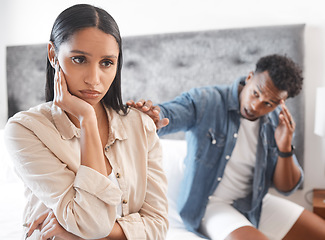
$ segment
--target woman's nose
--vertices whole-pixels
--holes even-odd
[[[97,67],[92,67],[88,69],[87,72],[84,82],[87,84],[92,85],[98,85],[100,83],[99,70],[98,71]]]

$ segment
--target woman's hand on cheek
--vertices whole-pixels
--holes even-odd
[[[71,94],[68,89],[67,84],[64,73],[63,72],[59,65],[60,64],[56,64],[56,71],[54,79],[54,99],[53,101],[55,105],[56,105],[65,111],[71,114],[80,120],[85,116],[88,114],[94,113],[94,110],[92,106],[85,101]]]

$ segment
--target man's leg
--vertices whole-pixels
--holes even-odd
[[[226,240],[241,240],[245,239],[254,240],[269,240],[265,235],[255,228],[251,226],[246,226],[239,228],[230,233],[225,239]]]
[[[304,210],[296,222],[283,239],[286,240],[310,240],[308,239],[317,240],[324,240],[325,238],[325,220],[321,218],[315,214],[307,210]]]
[[[304,210],[304,208],[295,203],[283,198],[275,196],[271,194],[268,194],[264,197],[263,202],[262,211],[258,229],[266,236],[271,240],[279,240],[284,238],[297,221],[301,215]]]
[[[247,219],[245,216],[244,216],[228,203],[221,201],[216,200],[209,203],[207,207],[205,215],[203,219],[200,227],[200,231],[211,239],[214,240],[225,240],[223,239],[232,240],[241,240],[245,239],[254,240],[267,240],[268,238],[255,228],[253,226]]]

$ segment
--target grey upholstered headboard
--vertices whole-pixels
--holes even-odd
[[[255,69],[255,64],[260,57],[270,54],[286,54],[303,68],[303,48],[304,24],[293,25],[261,27],[191,32],[128,37],[123,38],[123,50],[124,62],[122,74],[122,92],[124,101],[131,99],[137,100],[141,98],[150,99],[155,103],[170,100],[181,93],[197,86],[232,83],[236,78],[247,74]],[[7,47],[7,71],[9,110],[9,116],[12,116],[15,112],[26,109],[44,101],[46,46],[45,44]],[[295,144],[297,148],[297,154],[300,162],[303,163],[304,143],[304,91],[297,97],[287,101],[295,120],[297,124]],[[182,138],[184,135],[173,135],[172,138]]]

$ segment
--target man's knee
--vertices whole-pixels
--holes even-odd
[[[244,239],[255,240],[268,240],[268,238],[261,232],[255,228],[251,226],[244,226],[235,230],[228,235],[225,240],[240,240]]]

